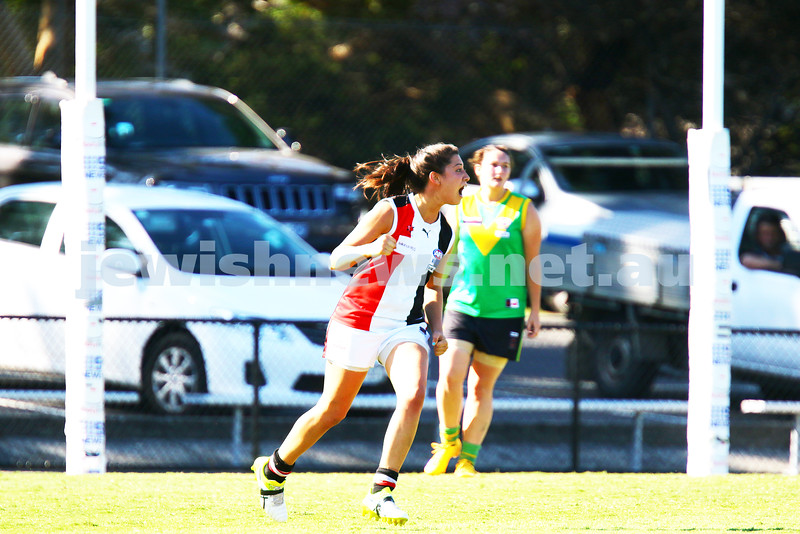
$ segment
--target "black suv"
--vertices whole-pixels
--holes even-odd
[[[240,200],[260,209],[289,226],[319,251],[330,251],[351,230],[363,205],[361,195],[353,190],[354,180],[352,173],[295,151],[250,108],[236,96],[222,89],[198,85],[186,80],[127,80],[98,82],[97,95],[105,104],[107,181],[198,189]],[[19,77],[0,80],[0,186],[25,182],[61,180],[61,114],[58,102],[75,97],[73,87],[66,81],[50,74],[40,77]]]

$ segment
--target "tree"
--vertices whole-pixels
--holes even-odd
[[[659,2],[655,0],[241,0],[169,0],[168,75],[224,87],[238,94],[275,126],[291,126],[308,151],[345,167],[380,153],[404,151],[438,139],[461,143],[475,137],[507,131],[536,130],[613,131],[666,138],[683,143],[689,128],[700,127],[702,91],[702,0]],[[739,174],[796,174],[800,158],[797,38],[792,22],[800,15],[800,5],[787,0],[729,0],[726,7],[726,51],[725,122],[732,136],[732,172]],[[155,75],[155,0],[98,0],[98,76],[108,78]],[[7,0],[6,9],[20,20],[34,12],[45,21],[44,4],[69,6],[67,0]],[[30,27],[30,38],[15,51],[5,46],[0,55],[4,64],[15,64],[10,55],[30,57],[24,69],[11,68],[12,75],[32,72],[35,27]],[[66,58],[56,71],[70,77],[71,47],[58,44],[45,48],[47,32],[42,30],[43,69],[57,50]]]

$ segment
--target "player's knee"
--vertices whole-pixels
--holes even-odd
[[[323,426],[324,428],[329,429],[335,426],[345,418],[349,410],[349,406],[335,404],[323,406],[318,415],[319,424]]]
[[[466,380],[466,376],[459,373],[451,373],[444,378],[439,380],[439,383],[442,384],[446,392],[456,392],[460,395],[462,394],[464,381]]]
[[[494,383],[489,384],[489,383],[479,381],[476,383],[471,385],[469,389],[468,395],[475,399],[477,401],[490,401],[493,397]]]
[[[424,386],[420,386],[415,388],[410,388],[403,393],[398,393],[398,398],[397,400],[398,408],[411,413],[421,413],[423,408],[426,396],[426,390]]]

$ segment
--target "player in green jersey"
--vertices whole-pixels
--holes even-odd
[[[538,256],[541,240],[541,225],[538,214],[530,199],[509,190],[505,185],[510,175],[511,161],[507,147],[489,145],[478,150],[471,159],[480,187],[475,193],[464,198],[451,216],[451,224],[456,230],[458,265],[445,308],[444,331],[449,344],[446,352],[439,357],[439,377],[436,392],[441,442],[432,444],[432,456],[424,468],[425,474],[436,475],[446,472],[450,459],[458,457],[454,473],[459,476],[476,476],[475,462],[491,422],[494,385],[508,361],[518,361],[521,349],[523,330],[528,337],[537,336],[540,327],[539,312],[540,293]],[[465,379],[467,383],[466,401],[462,396]],[[527,306],[531,312],[525,317]]]

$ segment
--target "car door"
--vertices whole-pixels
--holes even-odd
[[[106,216],[106,253],[101,260],[101,273],[103,297],[102,306],[104,319],[103,326],[104,377],[108,382],[131,386],[139,386],[142,354],[145,344],[158,324],[154,321],[142,321],[138,319],[159,314],[151,293],[147,279],[130,272],[130,265],[123,269],[116,268],[117,260],[108,256],[118,254],[121,249],[137,254],[141,253],[129,236],[125,229],[112,218]],[[53,252],[51,263],[59,273],[68,273],[68,259],[65,253],[64,238],[64,225],[60,223],[61,211],[57,207],[50,227],[42,245]],[[60,274],[54,274],[54,279],[66,287],[72,282]],[[123,259],[126,264],[131,257]],[[65,315],[67,303],[63,307]],[[68,293],[64,298],[71,298]]]
[[[12,200],[0,205],[0,256],[5,259],[0,265],[0,315],[15,316],[0,320],[0,357],[2,370],[63,377],[65,369],[64,329],[66,316],[74,297],[74,283],[64,245],[64,215],[63,206],[48,202],[28,200]],[[104,322],[104,351],[106,358],[103,372],[109,381],[124,384],[138,384],[140,359],[144,344],[154,328],[154,323],[131,321],[112,320]],[[138,318],[147,307],[144,280],[133,275],[105,272],[103,278],[126,283],[105,284],[103,297],[104,315],[116,318]],[[116,249],[136,250],[123,230],[112,219],[106,219],[106,244]]]
[[[731,322],[734,333],[732,337],[732,368],[773,375],[800,377],[800,360],[796,336],[786,333],[800,330],[800,278],[792,274],[755,269],[749,269],[742,264],[737,253],[733,258],[731,269],[732,281],[732,313]],[[737,252],[750,237],[756,218],[766,210],[774,212],[780,219],[788,234],[796,234],[797,222],[790,219],[786,212],[765,207],[756,207],[751,209],[742,231],[735,239]]]
[[[17,198],[10,198],[0,205],[0,280],[0,315],[5,316],[0,322],[0,362],[4,370],[63,375],[63,321],[65,302],[68,292],[64,283],[64,274],[53,250],[43,246],[44,238],[54,210],[55,203]]]

